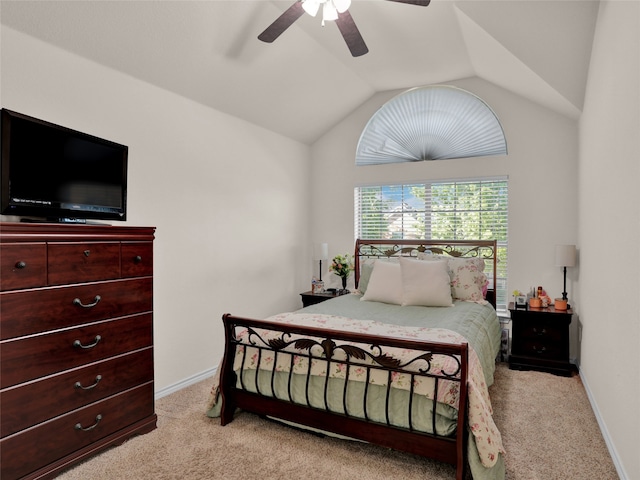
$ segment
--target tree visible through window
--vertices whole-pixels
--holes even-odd
[[[496,238],[498,242],[497,287],[497,299],[498,309],[506,309],[507,301],[506,284],[507,262],[508,183],[506,178],[417,183],[413,184],[364,186],[355,188],[355,238],[378,239],[492,240]],[[486,272],[490,277],[494,272]]]

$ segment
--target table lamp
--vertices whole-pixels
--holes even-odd
[[[566,282],[566,275],[567,267],[574,267],[576,262],[576,245],[556,245],[555,252],[555,265],[563,268],[564,281],[563,288],[562,299],[566,301],[568,299],[566,289],[567,291]]]
[[[318,244],[314,244],[314,250],[313,255],[315,260],[319,261],[319,280],[322,281],[322,260],[328,260],[328,243],[320,243]]]

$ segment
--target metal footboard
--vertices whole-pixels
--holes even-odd
[[[225,353],[222,365],[221,380],[222,405],[221,420],[223,426],[231,421],[236,408],[293,422],[447,462],[457,466],[457,478],[462,478],[465,462],[467,434],[466,430],[468,347],[466,343],[457,345],[387,337],[243,318],[225,314],[223,318],[225,330]],[[459,411],[456,428],[453,435],[438,431],[436,423],[437,399],[441,390],[449,388],[451,383],[456,383],[459,390]],[[414,401],[414,386],[418,378],[426,378],[433,383],[430,432],[416,428]],[[406,426],[400,426],[391,416],[394,377],[402,375],[409,380]],[[356,412],[349,406],[348,391],[353,369],[364,369],[366,379],[363,383],[362,412]],[[383,396],[384,419],[372,418],[369,412],[372,400],[371,390],[375,388],[379,394],[381,385],[372,387],[368,381],[375,375],[386,377]],[[441,371],[433,366],[433,359],[437,354],[455,359],[453,371]],[[273,353],[276,364],[285,363],[289,368],[279,372],[274,368],[261,368],[264,357]],[[414,351],[409,360],[402,361],[387,353],[390,347]],[[330,391],[341,387],[341,409],[332,408],[329,401]],[[312,375],[312,364],[326,364],[324,378]],[[322,391],[320,404],[312,400],[313,391],[319,381]],[[251,360],[256,366],[253,378],[243,373]],[[306,372],[294,372],[294,362],[306,362]],[[304,396],[294,394],[294,384],[304,382]],[[343,371],[342,384],[329,374],[335,369]],[[286,393],[279,392],[275,384],[286,378]],[[233,370],[237,354],[240,358],[240,368]]]

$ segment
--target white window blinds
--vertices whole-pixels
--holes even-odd
[[[498,243],[497,286],[497,299],[498,309],[506,309],[508,296],[506,291],[508,223],[508,182],[506,178],[492,178],[390,185],[361,186],[355,188],[355,238],[372,239],[380,238],[389,239],[486,240],[496,239]],[[493,271],[486,274],[493,275]]]

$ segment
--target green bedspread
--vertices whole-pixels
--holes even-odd
[[[301,312],[329,314],[364,320],[372,320],[390,324],[407,326],[437,328],[446,328],[464,336],[477,354],[482,365],[487,385],[492,385],[495,368],[495,360],[499,352],[501,331],[498,317],[493,307],[469,302],[456,301],[453,307],[441,307],[401,306],[369,301],[360,301],[361,295],[343,295],[327,301],[304,308]]]

